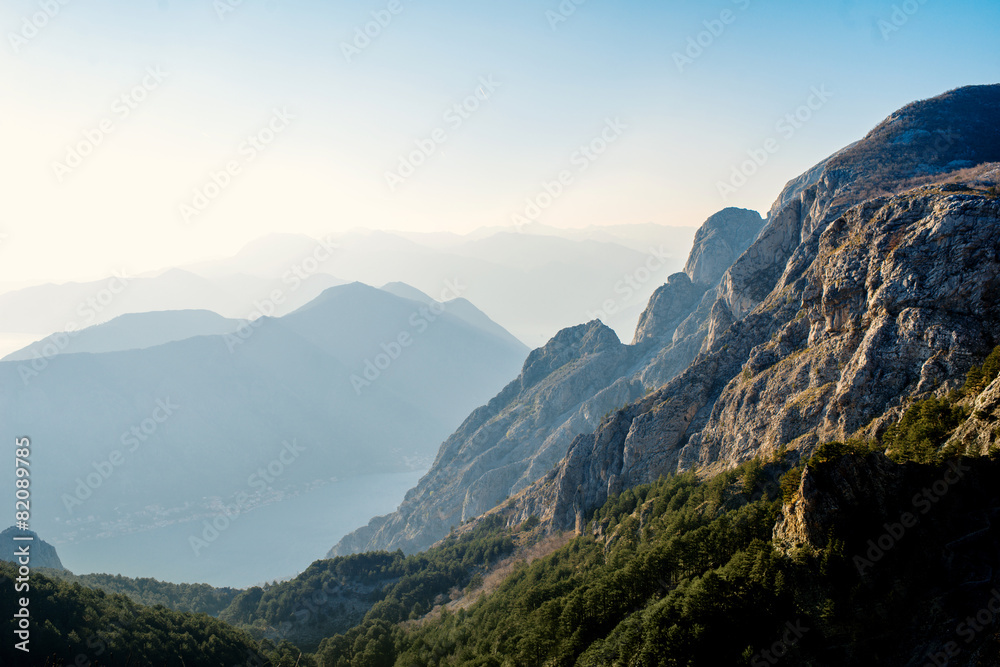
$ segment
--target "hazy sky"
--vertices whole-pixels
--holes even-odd
[[[517,213],[556,227],[651,222],[692,226],[728,204],[766,210],[786,181],[864,133],[900,105],[963,85],[998,81],[1000,4],[992,0],[855,1],[815,3],[784,1],[643,2],[514,0],[492,1],[377,0],[351,3],[298,0],[5,0],[0,7],[0,153],[0,282],[97,278],[122,267],[138,271],[231,253],[251,239],[277,230],[318,234],[355,227],[467,231],[485,225],[511,225]],[[718,188],[738,165],[767,144],[773,149],[747,183],[724,199]],[[544,183],[554,195],[549,206],[531,212],[525,201],[549,202]],[[797,111],[800,120],[778,122]]]

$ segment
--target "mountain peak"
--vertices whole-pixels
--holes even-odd
[[[758,212],[742,208],[729,207],[709,217],[697,231],[692,250],[683,271],[693,282],[713,286],[720,280],[723,274],[741,253],[747,249],[762,229],[764,221]]]
[[[54,547],[40,538],[34,531],[18,529],[12,526],[0,532],[0,560],[17,563],[13,555],[16,549],[25,545],[29,545],[30,565],[34,568],[49,568],[61,570],[65,570]],[[15,540],[15,538],[31,537],[31,541]]]

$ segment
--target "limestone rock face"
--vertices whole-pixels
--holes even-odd
[[[787,184],[769,212],[767,225],[749,250],[728,269],[719,288],[720,307],[713,312],[704,349],[712,344],[729,323],[743,317],[764,300],[781,276],[792,253],[806,245],[849,208],[870,198],[897,193],[916,186],[939,181],[944,175],[959,169],[1000,160],[1000,131],[995,120],[1000,116],[1000,85],[963,87],[932,99],[913,103],[894,113],[861,140],[845,148]]]
[[[871,201],[850,210],[817,239],[812,261],[799,266],[790,260],[788,273],[770,295],[746,317],[733,323],[686,371],[643,400],[628,406],[591,436],[579,436],[554,479],[572,492],[556,493],[563,504],[552,512],[554,524],[565,529],[618,489],[655,480],[660,474],[697,467],[728,467],[759,455],[773,455],[783,444],[808,455],[819,441],[844,440],[911,394],[958,386],[968,368],[1000,341],[1000,244],[1000,200],[985,195],[945,193],[929,188]]]
[[[992,382],[976,397],[969,402],[969,415],[965,422],[957,428],[947,444],[954,444],[970,456],[980,456],[989,453],[992,448],[1000,447],[1000,377]]]
[[[724,274],[734,262],[750,245],[761,231],[764,222],[759,213],[751,210],[735,208],[728,208],[710,217],[697,232],[694,242],[694,249],[691,253],[684,268],[684,272],[692,282],[712,286],[716,285]]]
[[[717,289],[707,291],[695,312],[675,329],[673,345],[659,352],[664,361],[681,340],[700,341],[700,352],[686,368],[648,396],[625,407],[591,434],[578,436],[558,469],[514,501],[513,514],[539,506],[539,497],[556,504],[546,512],[554,528],[568,528],[619,489],[655,480],[661,474],[697,467],[710,473],[758,456],[774,454],[782,445],[807,456],[822,441],[843,440],[875,424],[911,394],[946,390],[961,384],[965,371],[1000,341],[1000,199],[984,184],[1000,154],[1000,86],[965,89],[908,107],[893,116],[866,137],[789,184],[775,204],[763,232],[724,274]],[[888,194],[871,195],[872,183]]]
[[[669,277],[667,283],[656,290],[652,296],[646,309],[641,316],[632,345],[658,344],[665,346],[670,344],[678,326],[690,315],[706,292],[708,285],[692,282],[687,273],[677,273]]]
[[[906,395],[937,390],[948,381],[957,382],[972,364],[996,345],[999,333],[1000,255],[996,240],[1000,230],[1000,201],[977,195],[951,195],[929,188],[885,199],[873,200],[850,211],[829,227],[819,240],[817,256],[800,276],[795,265],[760,310],[772,312],[777,322],[772,339],[754,348],[740,376],[728,383],[713,408],[712,420],[701,433],[701,458],[717,457],[738,462],[759,451],[769,452],[802,436],[824,440],[845,439]]]

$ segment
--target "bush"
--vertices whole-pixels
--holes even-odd
[[[970,369],[967,374],[965,383],[960,391],[963,396],[976,396],[980,393],[994,380],[1000,375],[1000,346],[998,346],[988,355],[981,366],[975,366]]]
[[[793,468],[785,473],[780,479],[780,486],[782,494],[782,500],[785,505],[791,502],[799,487],[801,482],[801,477],[805,467],[800,465]]]

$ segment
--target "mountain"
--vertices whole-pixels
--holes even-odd
[[[0,361],[28,361],[41,357],[46,358],[65,353],[97,353],[149,348],[170,342],[201,336],[229,334],[235,332],[240,323],[223,317],[211,311],[196,310],[192,311],[174,311],[128,314],[119,316],[109,322],[74,332],[61,332],[45,338],[4,357]]]
[[[511,386],[478,411],[442,446],[435,465],[394,514],[377,518],[333,548],[331,555],[376,548],[425,549],[449,529],[516,495],[508,516],[512,525],[536,514],[558,529],[575,527],[612,493],[694,466],[721,469],[786,446],[807,455],[822,439],[845,438],[884,413],[911,393],[930,391],[957,377],[994,344],[996,325],[976,314],[993,308],[995,257],[988,242],[995,219],[995,199],[989,189],[1000,153],[995,120],[1000,104],[1000,85],[960,89],[907,107],[888,118],[865,137],[789,183],[777,199],[761,231],[751,212],[724,211],[701,226],[683,275],[670,280],[651,297],[630,350],[607,363],[594,391],[578,389],[580,369],[595,356],[592,346],[570,356],[576,365],[544,384],[543,403]],[[550,353],[572,339],[564,331],[547,346]],[[601,340],[599,333],[579,330],[572,340]],[[867,201],[872,183],[888,194]],[[919,252],[927,247],[948,248],[948,253]],[[698,287],[691,277],[719,282]],[[586,397],[590,402],[560,400],[564,396]],[[846,410],[862,399],[865,409]]]
[[[334,273],[329,262],[334,261],[340,249],[334,238],[315,239],[303,234],[273,233],[247,243],[234,256],[184,266],[182,270],[213,280],[223,280],[233,276],[251,276],[268,279],[280,279],[294,267],[300,267],[305,273],[312,274],[319,270],[325,274]],[[316,266],[311,265],[315,260]]]
[[[248,589],[219,617],[271,640],[288,639],[325,665],[367,659],[389,664],[539,662],[558,661],[579,665],[628,664],[631,655],[640,663],[770,664],[779,653],[790,664],[843,665],[910,664],[913,656],[961,665],[995,664],[1000,654],[1000,637],[981,610],[993,611],[998,598],[995,565],[1000,555],[1000,530],[993,524],[1000,470],[995,443],[988,456],[960,455],[970,433],[996,441],[995,421],[1000,414],[1000,346],[949,396],[912,405],[894,432],[877,441],[824,444],[796,467],[794,451],[755,459],[703,480],[693,470],[627,489],[596,508],[582,531],[546,532],[537,516],[505,529],[501,511],[458,528],[431,548],[417,555],[376,552],[317,561],[302,575],[272,587]],[[913,436],[919,440],[934,437],[930,452],[908,450],[904,445]]]
[[[48,568],[58,570],[64,569],[54,546],[44,541],[34,531],[22,530],[12,526],[0,533],[0,560],[6,561],[17,564],[20,558],[13,555],[27,545],[29,556],[29,563],[31,568]],[[27,538],[31,540],[17,540],[14,538]]]
[[[791,183],[779,197],[761,234],[724,274],[711,307],[700,310],[705,337],[701,353],[680,375],[604,420],[595,432],[577,437],[559,466],[514,501],[510,521],[536,514],[556,528],[579,526],[589,511],[616,492],[678,470],[716,471],[787,448],[806,458],[820,442],[879,434],[900,415],[901,405],[912,395],[948,391],[998,342],[997,277],[1000,260],[994,241],[1000,231],[1000,204],[997,193],[1000,130],[994,121],[1000,117],[1000,86],[963,88],[907,107],[888,118],[864,138]],[[873,181],[890,194],[864,200]],[[884,163],[872,157],[882,149],[891,157]],[[915,179],[925,184],[909,189]]]
[[[505,329],[490,318],[467,299],[461,297],[457,297],[447,301],[441,305],[447,308],[448,313],[464,321],[468,324],[510,344],[519,347],[524,345]],[[393,282],[382,286],[381,289],[397,296],[429,305],[436,303],[435,299],[413,287],[400,282]]]
[[[200,535],[202,521],[229,514],[241,515],[323,486],[349,493],[350,481],[365,475],[418,470],[427,466],[435,449],[471,409],[485,401],[516,374],[528,350],[509,336],[496,336],[449,313],[447,305],[427,306],[360,283],[331,288],[302,308],[281,318],[260,318],[230,334],[201,336],[142,349],[91,354],[64,354],[37,363],[0,361],[0,421],[13,432],[32,434],[32,465],[46,472],[32,479],[35,524],[59,542],[111,538],[157,527],[168,531],[156,538],[187,544],[183,523]],[[305,515],[324,511],[314,503],[297,505]],[[3,491],[13,493],[13,477],[0,481]],[[206,567],[204,556],[190,566]],[[199,578],[216,574],[198,569]],[[243,533],[255,520],[245,519]],[[186,558],[201,554],[188,548]]]
[[[596,428],[604,414],[644,395],[651,388],[680,370],[696,356],[706,332],[693,330],[680,337],[676,328],[703,302],[704,295],[723,275],[718,262],[740,255],[764,224],[758,213],[741,209],[728,209],[705,221],[688,262],[688,273],[673,274],[655,293],[641,321],[634,345],[623,345],[613,331],[598,320],[564,330],[529,356],[519,377],[486,405],[476,410],[442,446],[433,467],[393,514],[378,518],[345,538],[329,553],[335,555],[372,550],[401,548],[409,552],[426,548],[448,533],[450,527],[477,516],[536,481],[564,457],[574,437]]]
[[[668,275],[679,270],[694,230],[652,224],[568,230],[541,227],[514,234],[509,228],[488,228],[464,235],[357,230],[329,235],[319,242],[300,235],[275,234],[251,243],[231,258],[185,266],[185,270],[215,281],[230,274],[272,276],[291,265],[304,264],[311,244],[320,246],[328,259],[312,268],[344,278],[374,285],[402,282],[438,300],[448,281],[463,286],[460,296],[474,303],[504,328],[529,345],[540,345],[561,329],[600,316],[616,331],[631,333],[648,296]]]
[[[573,241],[593,241],[611,243],[644,253],[651,247],[663,245],[669,248],[684,248],[689,246],[696,229],[692,227],[651,223],[604,225],[592,225],[580,228],[558,228],[536,222],[519,227],[518,233],[527,236],[553,237]],[[497,234],[511,233],[510,226],[481,227],[465,235],[448,232],[418,232],[396,231],[392,233],[425,246],[443,249],[459,246],[467,242],[485,239]]]
[[[51,578],[73,583],[110,594],[121,594],[136,603],[148,606],[162,605],[175,611],[206,614],[217,617],[221,611],[227,608],[243,590],[225,587],[217,588],[204,584],[175,584],[151,578],[132,578],[119,575],[97,574],[76,575],[66,570],[45,570],[44,574]]]
[[[197,263],[165,271],[114,277],[92,282],[34,286],[0,293],[0,344],[4,335],[29,334],[42,338],[54,333],[101,324],[126,313],[206,309],[231,319],[252,319],[253,313],[277,291],[282,295],[270,314],[280,317],[303,305],[328,288],[352,281],[375,285],[403,282],[438,300],[448,283],[462,285],[460,297],[470,300],[519,340],[539,346],[561,329],[598,316],[623,336],[630,335],[649,295],[669,275],[679,269],[693,232],[692,228],[647,224],[565,230],[541,227],[514,234],[509,228],[485,229],[469,234],[426,234],[357,230],[314,239],[300,234],[273,234],[250,242],[232,257]],[[0,351],[0,355],[24,347],[15,343]]]

